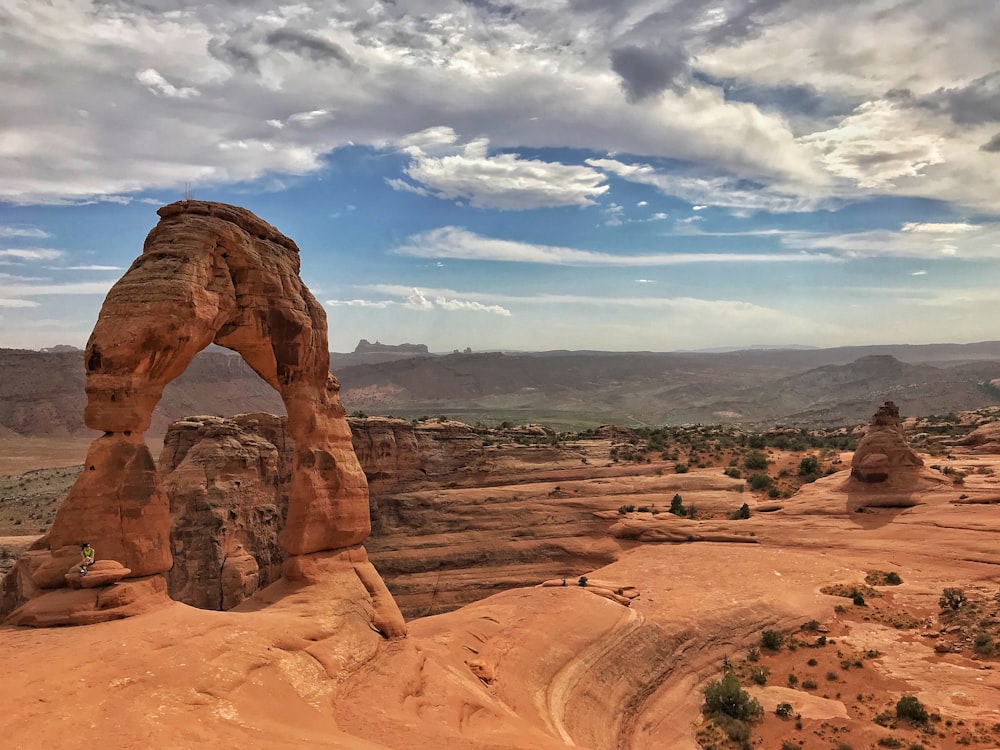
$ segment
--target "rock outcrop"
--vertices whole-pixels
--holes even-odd
[[[104,433],[89,449],[85,469],[58,511],[47,540],[50,551],[91,540],[103,558],[119,560],[133,578],[164,574],[171,568],[170,536],[171,518],[169,498],[143,436],[165,386],[183,372],[197,353],[212,343],[237,351],[256,373],[279,393],[287,410],[287,432],[293,447],[286,520],[278,541],[286,558],[357,547],[370,533],[367,481],[354,452],[336,378],[330,373],[325,311],[299,278],[299,253],[294,242],[248,211],[224,204],[185,200],[159,209],[160,221],[147,237],[142,254],[108,293],[86,348],[86,425]]]
[[[286,431],[287,419],[267,414],[245,414],[228,418],[197,416],[174,422],[167,431],[158,466],[169,502],[172,522],[170,537],[173,565],[167,576],[171,598],[204,609],[230,609],[280,577],[286,556],[277,540],[286,524],[294,450]],[[356,454],[371,484],[373,515],[378,516],[378,494],[476,471],[484,454],[482,440],[469,426],[456,422],[413,422],[388,418],[349,419]],[[66,554],[79,556],[77,550],[69,548]]]
[[[903,480],[914,476],[923,465],[923,461],[907,444],[903,434],[898,407],[890,400],[880,407],[872,418],[864,436],[859,442],[852,460],[851,477],[865,483],[872,484]]]

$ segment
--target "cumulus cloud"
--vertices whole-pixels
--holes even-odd
[[[165,79],[159,72],[152,68],[147,68],[137,73],[136,78],[151,91],[155,94],[173,98],[187,98],[201,95],[199,90],[192,87],[176,87]]]
[[[695,210],[703,210],[710,204],[738,211],[767,211],[777,213],[811,211],[827,203],[828,199],[814,194],[796,193],[765,183],[752,181],[736,176],[691,175],[680,171],[668,171],[643,163],[626,163],[616,159],[586,159],[588,165],[615,175],[620,178],[631,182],[652,186],[664,194],[680,198],[695,205]]]
[[[594,198],[609,190],[601,173],[587,167],[537,160],[522,159],[516,154],[489,155],[489,141],[483,137],[453,148],[454,153],[438,156],[430,155],[423,147],[431,147],[440,153],[443,146],[453,146],[457,136],[449,144],[447,128],[436,128],[406,137],[404,150],[412,159],[404,171],[417,185],[398,179],[387,180],[391,187],[449,200],[466,199],[474,207],[507,210],[521,210],[548,207],[594,204]]]
[[[987,141],[979,147],[981,151],[993,153],[1000,153],[1000,131]]]
[[[306,56],[316,61],[325,62],[331,61],[339,63],[347,67],[352,67],[353,63],[352,59],[340,45],[304,30],[288,27],[284,27],[270,32],[264,37],[264,41],[273,47]]]
[[[804,137],[802,141],[815,147],[821,155],[821,159],[832,174],[853,180],[861,188],[880,188],[892,186],[896,178],[918,176],[927,167],[944,161],[942,150],[943,137],[937,133],[912,129],[912,115],[904,109],[884,100],[864,103],[834,128]]]
[[[446,258],[482,261],[499,261],[554,265],[583,266],[661,266],[700,263],[765,263],[836,262],[836,257],[818,253],[737,253],[727,252],[628,254],[617,254],[546,245],[533,244],[485,237],[459,227],[447,226],[414,235],[395,249],[396,253],[415,257],[430,258]]]
[[[345,300],[327,300],[326,304],[335,307],[354,307],[380,309],[399,307],[419,311],[429,311],[440,310],[448,312],[480,312],[510,317],[510,310],[499,305],[488,305],[462,295],[451,290],[444,292],[427,291],[417,288],[386,285],[378,285],[371,288],[377,291],[399,297],[394,300],[365,300],[361,299]]]
[[[610,57],[611,69],[620,77],[622,87],[629,101],[634,102],[641,101],[669,89],[678,94],[683,94],[690,82],[690,60],[688,54],[681,48],[669,45],[656,49],[649,49],[630,45],[620,48],[611,50]]]

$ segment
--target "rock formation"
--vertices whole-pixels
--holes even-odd
[[[883,406],[879,407],[869,424],[868,429],[856,448],[852,462],[851,477],[865,483],[874,484],[906,479],[914,476],[923,465],[923,461],[907,444],[903,435],[898,407],[892,401],[887,401]]]
[[[339,397],[339,382],[330,374],[325,312],[300,279],[297,245],[249,211],[219,203],[183,201],[159,209],[160,221],[148,235],[141,255],[108,293],[86,349],[86,425],[104,433],[90,446],[84,471],[59,510],[48,536],[48,549],[53,552],[91,540],[102,559],[114,560],[132,571],[126,580],[165,573],[171,568],[169,500],[143,435],[165,386],[183,372],[196,354],[212,343],[237,351],[256,373],[280,394],[288,413],[287,430],[293,445],[287,516],[278,542],[287,558],[358,548],[370,532],[367,482],[352,448],[351,435]],[[349,557],[374,599],[377,574],[361,576],[363,548]],[[310,567],[307,559],[292,566],[298,571]]]

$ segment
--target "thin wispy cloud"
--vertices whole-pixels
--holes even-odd
[[[702,263],[822,263],[837,262],[837,257],[819,253],[734,253],[728,252],[629,254],[617,254],[496,239],[482,236],[459,227],[449,226],[414,235],[405,243],[395,248],[395,253],[422,258],[445,258],[481,261],[496,261],[553,265],[598,266],[663,266]]]
[[[0,225],[0,238],[20,238],[43,239],[48,238],[52,235],[42,229],[37,227]]]
[[[19,248],[10,248],[6,249],[0,249],[0,263],[5,262],[14,262],[18,263],[38,261],[50,261],[58,259],[64,256],[64,252],[59,250],[52,249],[32,248],[27,249]]]

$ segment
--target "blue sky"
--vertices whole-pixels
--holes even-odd
[[[303,278],[328,310],[332,351],[351,351],[359,339],[428,344],[432,351],[504,349],[676,350],[730,346],[964,342],[1000,338],[994,321],[1000,287],[1000,5],[986,0],[836,3],[813,0],[616,0],[341,2],[188,2],[184,0],[12,0],[0,14],[0,347],[84,346],[108,289],[139,253],[158,206],[185,196],[244,205],[294,239],[302,250]]]

